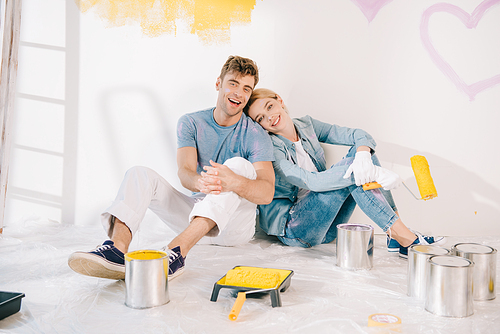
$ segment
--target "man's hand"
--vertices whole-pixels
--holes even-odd
[[[205,172],[202,172],[198,184],[201,192],[208,194],[219,194],[225,192],[233,192],[253,203],[258,204],[268,204],[272,201],[274,192],[274,171],[271,162],[257,162],[252,164],[256,173],[256,179],[250,179],[236,173],[226,165],[224,165],[210,161],[211,166],[204,166]]]
[[[201,177],[199,180],[200,191],[206,194],[219,194],[222,192],[226,192],[233,191],[233,187],[238,181],[238,175],[236,174],[228,167],[210,160],[211,166],[204,166],[204,170],[207,172],[201,172]]]

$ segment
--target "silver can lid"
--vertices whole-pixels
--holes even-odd
[[[487,254],[491,253],[495,251],[492,247],[484,245],[473,243],[462,243],[454,246],[454,248],[462,252],[466,253],[483,254]]]
[[[467,267],[472,265],[472,262],[469,260],[461,257],[446,255],[435,255],[430,258],[429,261],[432,264],[443,266],[452,267]]]
[[[341,229],[355,231],[367,231],[375,229],[372,227],[374,226],[362,224],[341,224],[336,227],[339,229]]]

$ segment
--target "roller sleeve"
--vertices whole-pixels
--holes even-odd
[[[427,161],[425,157],[420,155],[415,155],[410,159],[412,167],[416,180],[422,199],[427,200],[437,197],[437,192],[432,178],[430,172],[429,166]]]

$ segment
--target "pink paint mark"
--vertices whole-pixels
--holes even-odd
[[[464,81],[449,64],[441,57],[432,44],[430,39],[428,30],[429,20],[432,14],[439,12],[445,12],[455,16],[469,29],[476,28],[483,15],[492,7],[500,2],[500,0],[485,0],[475,8],[472,14],[469,14],[457,6],[445,3],[439,3],[432,6],[425,10],[423,14],[420,29],[421,38],[425,47],[436,65],[455,85],[458,89],[468,95],[472,102],[476,95],[484,90],[492,87],[500,83],[500,74],[494,76],[468,85]]]
[[[354,3],[359,7],[365,16],[368,20],[370,22],[374,19],[380,9],[393,0],[350,0]]]

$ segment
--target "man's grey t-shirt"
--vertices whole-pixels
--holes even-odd
[[[197,173],[204,171],[202,166],[210,166],[210,160],[222,164],[228,159],[234,157],[241,157],[246,159],[252,163],[262,161],[274,161],[273,146],[271,141],[266,131],[259,125],[255,123],[248,117],[242,113],[240,120],[235,124],[231,126],[225,127],[218,125],[215,121],[213,115],[214,108],[209,109],[183,115],[178,121],[177,130],[177,148],[192,147],[197,148],[198,160]]]

